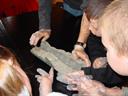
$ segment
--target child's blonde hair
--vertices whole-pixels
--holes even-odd
[[[102,34],[104,34],[104,32],[106,32],[108,36],[107,36],[110,41],[112,44],[112,45],[116,50],[118,54],[119,55],[123,55],[128,56],[128,52],[127,54],[128,50],[128,0],[114,0],[105,10],[103,15],[102,16],[99,21],[99,29],[102,30]]]
[[[0,96],[17,96],[21,94],[26,96],[30,96],[30,95],[29,91],[28,91],[20,77],[21,77],[21,76],[16,69],[13,68],[13,66],[20,66],[16,64],[18,64],[18,63],[14,55],[6,48],[2,46],[0,46]],[[9,60],[11,60],[12,64],[9,63]],[[26,94],[26,92],[28,95],[24,95]]]

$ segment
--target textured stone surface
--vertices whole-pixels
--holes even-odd
[[[65,50],[57,49],[55,48],[50,46],[46,41],[45,41],[41,42],[41,43],[40,47],[36,47],[32,48],[31,52],[36,56],[47,64],[52,67],[57,71],[58,71],[58,73],[57,80],[58,80],[65,83],[63,79],[64,74],[65,74],[76,71],[81,69],[81,67],[86,67],[84,63],[80,60],[77,60],[73,59],[71,53],[67,52],[63,51]]]

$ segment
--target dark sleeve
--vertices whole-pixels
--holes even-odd
[[[41,28],[46,29],[51,29],[51,25],[50,27],[51,23],[51,12],[52,4],[52,0],[39,0],[39,4],[40,2],[39,7],[39,29],[43,29]]]
[[[88,38],[87,43],[87,52],[90,59],[93,64],[93,62],[94,60],[99,57],[106,57],[106,52],[105,48],[102,43],[101,41],[101,37],[98,37],[94,35],[91,33]]]
[[[88,75],[92,75],[91,72],[91,67],[84,67],[80,69],[84,71],[84,74]]]
[[[111,69],[109,65],[105,68],[103,68],[95,69],[91,67],[87,68],[83,68],[81,69],[85,71],[83,72],[87,75],[92,75],[93,79],[101,82],[107,86],[110,87],[117,86],[121,84],[123,82],[122,78],[123,77],[117,74]]]

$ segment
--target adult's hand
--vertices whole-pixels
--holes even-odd
[[[84,50],[80,49],[74,49],[72,52],[73,57],[76,59],[80,59],[85,63],[87,67],[91,66],[91,63],[88,56],[85,52]]]
[[[31,35],[30,39],[30,43],[29,41],[30,45],[32,45],[36,46],[39,40],[42,38],[42,41],[45,41],[50,37],[51,31],[47,29],[47,30],[42,29],[38,31],[37,31]]]

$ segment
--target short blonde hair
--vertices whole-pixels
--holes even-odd
[[[116,50],[118,54],[119,55],[123,55],[128,56],[128,52],[127,54],[128,50],[128,0],[114,0],[105,10],[99,21],[99,30],[102,30],[102,33],[103,35],[105,31],[106,32],[108,36],[107,36],[110,41],[112,44],[112,45]]]

